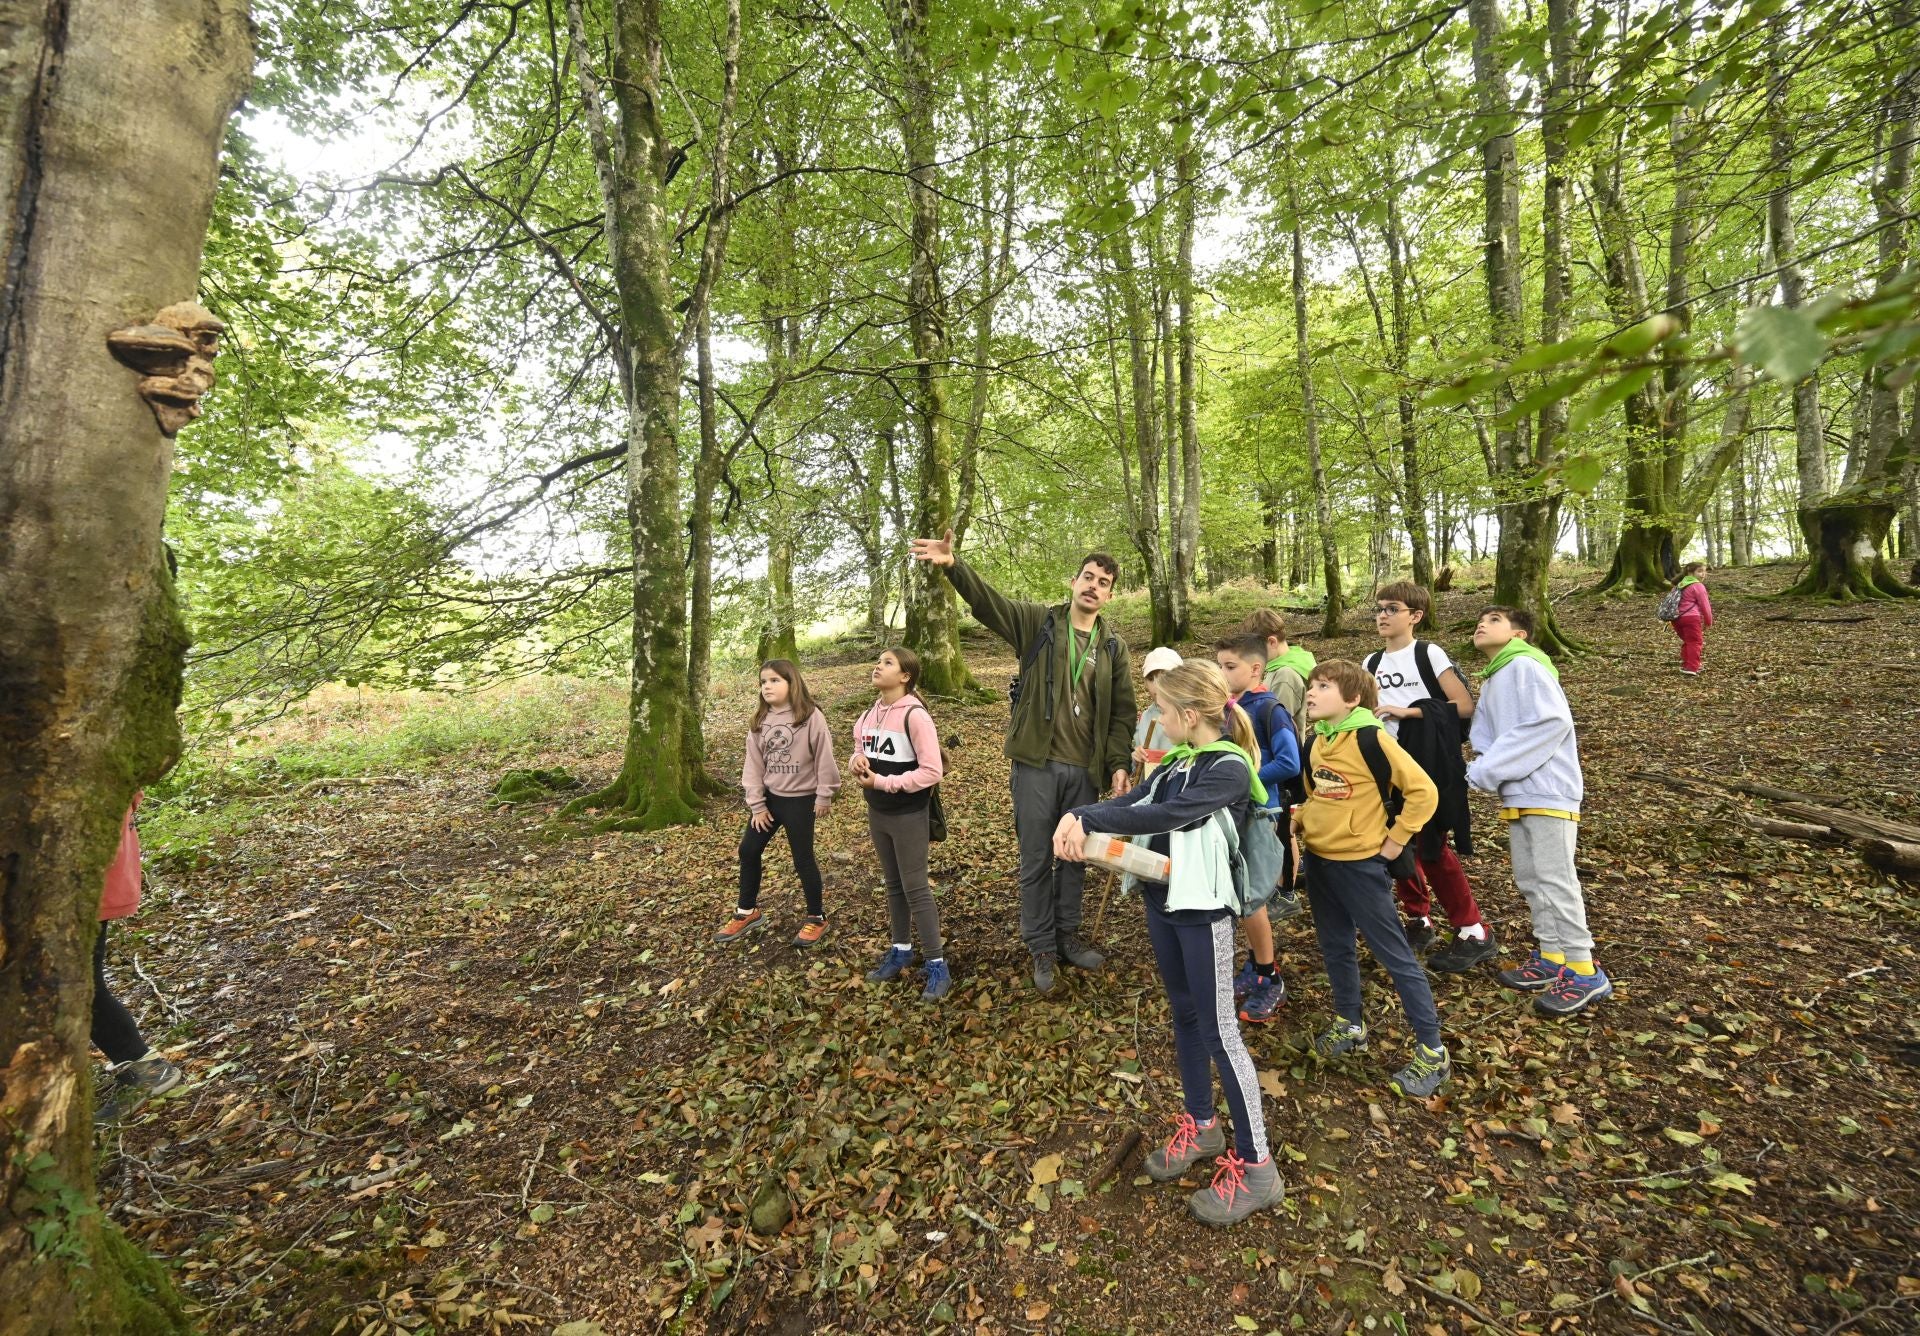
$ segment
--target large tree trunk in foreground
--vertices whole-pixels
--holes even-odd
[[[109,331],[148,323],[161,307],[192,300],[215,187],[217,153],[251,67],[251,36],[243,0],[9,1],[0,12],[0,97],[8,202],[0,223],[0,250],[7,258],[0,298],[0,885],[0,1334],[188,1331],[167,1277],[95,1212],[89,1082],[90,958],[104,876],[130,796],[170,767],[180,744],[175,716],[186,642],[160,537],[174,450],[136,389],[140,379],[108,355]]]
[[[906,164],[910,227],[907,315],[915,366],[907,395],[917,449],[917,470],[914,533],[939,536],[955,524],[954,464],[945,385],[949,362],[945,299],[940,286],[939,151],[935,121],[936,91],[930,32],[930,0],[900,0],[892,16],[894,46],[902,85],[899,122]],[[906,636],[922,661],[923,676],[916,686],[931,695],[955,695],[973,684],[960,650],[958,609],[950,582],[928,563],[914,562],[908,574]]]

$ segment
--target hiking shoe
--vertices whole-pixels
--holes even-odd
[[[1253,958],[1250,954],[1233,979],[1234,996],[1236,1003],[1243,1001],[1254,987],[1258,977]]]
[[[1299,894],[1285,891],[1276,891],[1266,904],[1270,922],[1281,922],[1298,916],[1305,910]]]
[[[1547,960],[1536,950],[1526,962],[1516,969],[1504,969],[1497,972],[1498,981],[1504,986],[1523,992],[1537,992],[1546,988],[1555,981],[1563,967]]]
[[[1198,1160],[1220,1156],[1227,1148],[1224,1130],[1217,1116],[1207,1128],[1201,1128],[1192,1116],[1184,1112],[1175,1119],[1175,1131],[1166,1145],[1150,1153],[1145,1160],[1145,1171],[1156,1183],[1177,1180]]]
[[[1477,939],[1457,936],[1444,947],[1428,956],[1424,964],[1428,970],[1442,974],[1463,974],[1499,955],[1499,946],[1493,934],[1488,931],[1484,937]]]
[[[1534,1000],[1534,1008],[1539,1014],[1551,1016],[1569,1016],[1584,1010],[1587,1006],[1612,994],[1613,987],[1607,975],[1596,966],[1593,975],[1582,975],[1563,967],[1557,978]]]
[[[1271,1020],[1275,1012],[1286,1000],[1285,983],[1277,973],[1258,978],[1241,1007],[1238,1017],[1244,1022],[1262,1024]]]
[[[793,940],[793,945],[800,948],[808,948],[818,943],[825,936],[827,925],[824,916],[808,916],[803,921],[802,925]]]
[[[868,982],[887,982],[898,978],[911,964],[913,954],[912,949],[892,946],[883,957],[879,965],[865,976]]]
[[[1436,940],[1436,934],[1429,920],[1409,920],[1404,925],[1404,931],[1409,945],[1417,956],[1426,952]]]
[[[737,911],[715,934],[715,940],[723,943],[736,942],[760,925],[763,915],[757,908],[746,912]]]
[[[1451,1077],[1450,1056],[1444,1045],[1433,1049],[1417,1042],[1415,1057],[1409,1064],[1390,1078],[1390,1087],[1397,1093],[1409,1098],[1424,1099],[1432,1095]]]
[[[1337,1057],[1350,1052],[1364,1051],[1367,1046],[1367,1033],[1364,1025],[1336,1017],[1333,1022],[1312,1038],[1313,1053],[1324,1059]]]
[[[1032,976],[1034,987],[1043,996],[1051,993],[1055,985],[1056,956],[1052,953],[1040,953],[1033,956]]]
[[[94,1124],[99,1125],[111,1124],[149,1098],[175,1089],[185,1081],[184,1073],[167,1059],[149,1050],[147,1055],[111,1068],[112,1090],[94,1110]]]
[[[931,1002],[941,1000],[952,991],[953,981],[949,968],[944,959],[937,959],[927,963],[925,970],[925,986],[921,994],[922,1000]]]
[[[1221,1158],[1211,1185],[1192,1194],[1189,1199],[1190,1211],[1198,1221],[1216,1227],[1225,1227],[1241,1222],[1256,1212],[1278,1206],[1284,1201],[1285,1189],[1272,1155],[1255,1164],[1249,1164],[1230,1151]]]
[[[1106,958],[1077,935],[1069,933],[1060,935],[1057,942],[1057,958],[1075,968],[1090,971],[1099,970],[1104,964]]]

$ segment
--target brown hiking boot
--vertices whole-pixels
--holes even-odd
[[[762,913],[757,908],[749,911],[738,911],[715,933],[715,940],[723,943],[736,942],[759,925],[762,919]]]
[[[824,936],[828,926],[824,917],[807,916],[793,940],[793,945],[800,948],[808,948],[819,942]]]

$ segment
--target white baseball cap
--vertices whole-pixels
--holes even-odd
[[[1157,647],[1147,654],[1142,664],[1143,677],[1180,666],[1183,661],[1182,657],[1176,650],[1166,647]]]

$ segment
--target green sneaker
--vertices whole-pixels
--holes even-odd
[[[1363,1051],[1367,1048],[1367,1033],[1364,1025],[1336,1017],[1332,1023],[1315,1036],[1312,1041],[1313,1052],[1324,1060],[1352,1052]]]
[[[1417,1044],[1415,1058],[1390,1079],[1390,1086],[1396,1093],[1409,1098],[1424,1099],[1433,1095],[1451,1076],[1450,1056],[1444,1045],[1432,1049],[1422,1044]]]

